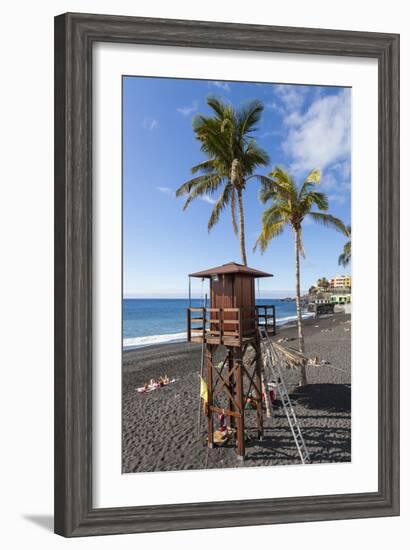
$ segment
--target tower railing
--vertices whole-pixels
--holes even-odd
[[[258,328],[263,327],[271,335],[276,333],[276,311],[274,305],[260,304],[253,306],[246,306],[238,308],[215,308],[195,307],[187,308],[187,337],[189,342],[204,342],[212,344],[223,344],[229,346],[241,346],[245,342],[256,338],[258,333]]]

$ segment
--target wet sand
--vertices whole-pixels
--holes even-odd
[[[280,406],[276,407],[272,419],[264,418],[264,441],[257,440],[255,411],[246,411],[246,457],[244,462],[237,460],[233,442],[207,451],[206,438],[206,420],[202,418],[199,439],[197,434],[199,383],[198,376],[201,360],[201,348],[199,344],[178,343],[153,346],[123,352],[123,472],[171,471],[210,468],[225,468],[276,465],[301,464],[285,415]],[[341,313],[317,319],[309,319],[304,322],[306,355],[331,362],[331,366],[307,367],[308,385],[302,388],[298,387],[299,371],[285,370],[285,378],[291,399],[298,417],[312,463],[349,462],[351,458],[350,428],[351,424],[350,388],[351,376],[351,344],[350,317]],[[175,383],[145,394],[139,394],[136,389],[153,378],[165,375],[177,379]],[[276,341],[287,338],[283,345],[297,349],[296,325],[284,325],[272,340]]]

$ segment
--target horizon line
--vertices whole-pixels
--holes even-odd
[[[168,293],[160,294],[150,293],[148,294],[132,293],[122,295],[123,299],[189,299],[189,296],[185,293]],[[265,291],[261,292],[259,296],[256,296],[256,299],[261,298],[269,298],[271,294],[272,299],[286,297],[294,298],[296,294],[294,290],[282,290],[277,291]],[[205,296],[195,293],[191,294],[191,299],[201,299]],[[308,291],[304,289],[301,290],[302,294]],[[278,296],[279,293],[282,296]]]

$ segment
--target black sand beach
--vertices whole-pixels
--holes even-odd
[[[256,415],[254,411],[246,411],[246,457],[244,463],[237,459],[233,443],[207,451],[204,418],[201,424],[201,437],[197,438],[199,379],[201,348],[199,344],[178,343],[153,346],[123,353],[123,452],[122,463],[123,473],[196,469],[301,464],[284,412],[280,407],[275,408],[272,419],[264,418],[264,441],[256,440]],[[350,389],[351,375],[351,346],[350,315],[336,314],[325,318],[305,320],[306,355],[331,362],[331,366],[307,367],[308,385],[302,388],[298,388],[298,372],[286,370],[285,375],[287,386],[313,463],[349,462],[351,458],[350,428],[351,424]],[[176,379],[175,383],[145,394],[139,394],[135,389],[152,379],[165,374]],[[289,339],[282,344],[297,349],[295,325],[288,325],[281,328],[274,340]]]

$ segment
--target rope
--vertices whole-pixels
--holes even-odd
[[[200,434],[200,429],[202,413],[202,409],[201,396],[199,396],[198,411],[197,432],[197,436],[199,440]],[[204,376],[204,366],[205,344],[205,340],[202,341],[201,356],[200,377],[203,378]],[[205,294],[203,301],[203,307],[206,308],[207,306],[207,294]],[[202,278],[201,293],[201,301],[203,294],[204,278]],[[206,313],[204,311],[204,318],[203,323],[205,324]]]
[[[203,294],[204,286],[204,278],[202,278],[201,282],[201,286],[200,299],[203,304],[203,296],[204,292]]]

